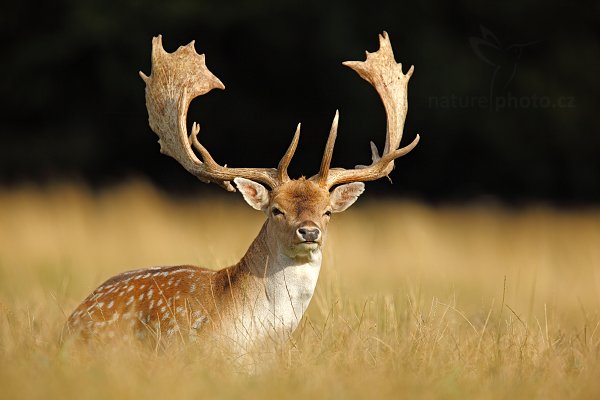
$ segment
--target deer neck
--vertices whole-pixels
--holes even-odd
[[[277,245],[275,240],[271,240],[268,236],[268,220],[255,239],[242,259],[237,265],[237,273],[245,275],[246,279],[241,279],[246,283],[243,289],[239,291],[238,299],[243,304],[236,320],[237,326],[236,331],[241,332],[245,342],[266,337],[285,337],[293,332],[299,323],[310,302],[314,292],[319,275],[322,258],[321,249],[311,252],[309,256],[301,258],[292,258],[285,254]]]

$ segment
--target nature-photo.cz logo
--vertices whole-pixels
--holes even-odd
[[[526,50],[540,42],[537,41],[505,45],[486,27],[480,26],[480,36],[469,37],[470,46],[476,56],[483,62],[491,66],[491,76],[487,94],[473,95],[461,95],[453,94],[428,97],[428,104],[429,108],[445,108],[449,109],[466,108],[479,108],[497,111],[505,109],[531,109],[554,108],[575,108],[575,98],[571,96],[563,96],[553,97],[534,93],[526,95],[515,95],[508,90],[518,71],[518,64]]]

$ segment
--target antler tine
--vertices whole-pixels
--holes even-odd
[[[162,46],[162,37],[159,35],[152,40],[152,71],[149,77],[140,72],[140,76],[146,84],[146,103],[151,129],[158,135],[162,153],[173,157],[189,172],[202,181],[216,183],[229,191],[236,191],[230,182],[236,177],[244,177],[267,185],[272,188],[280,184],[278,172],[275,168],[230,168],[217,164],[208,151],[196,138],[201,128],[198,124],[194,123],[189,137],[187,131],[187,111],[192,100],[196,97],[207,93],[213,89],[224,89],[222,82],[207,69],[204,56],[197,53],[194,48],[194,41],[172,53],[167,53]],[[199,152],[202,162],[194,153],[192,146]]]
[[[343,65],[347,66],[354,70],[374,87],[378,93],[385,107],[387,118],[387,129],[384,150],[380,157],[375,145],[371,142],[372,162],[370,166],[358,166],[354,169],[347,170],[340,168],[329,169],[325,176],[323,166],[327,157],[330,161],[331,155],[326,153],[333,149],[333,144],[328,143],[319,175],[311,178],[320,182],[327,188],[343,183],[375,180],[388,175],[394,169],[394,160],[410,152],[416,145],[420,138],[418,134],[409,146],[399,148],[408,108],[407,92],[408,82],[414,71],[415,67],[411,66],[407,73],[403,74],[401,64],[396,63],[390,41],[386,31],[379,35],[380,49],[373,53],[366,52],[366,60],[361,62],[355,61],[344,62]]]
[[[280,161],[277,169],[278,175],[278,179],[280,183],[286,182],[290,180],[287,169],[292,159],[297,147],[299,139],[301,126],[300,122],[297,126],[294,136],[291,143],[286,152]]]
[[[335,143],[337,137],[337,133],[339,118],[339,112],[337,109],[336,111],[325,148],[319,172],[316,179],[318,184],[321,186],[325,186],[329,172],[334,149]]]

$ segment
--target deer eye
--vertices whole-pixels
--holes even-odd
[[[328,210],[328,212],[327,210],[324,214],[324,216],[330,217],[332,213],[332,212]]]
[[[284,212],[279,209],[275,207],[274,208],[273,206],[272,211],[273,216],[284,215]]]

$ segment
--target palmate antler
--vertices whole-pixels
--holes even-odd
[[[197,123],[193,123],[191,133],[188,137],[186,119],[189,105],[194,98],[207,93],[213,89],[224,89],[222,82],[207,69],[204,54],[200,55],[194,50],[194,41],[172,53],[167,53],[162,46],[162,37],[159,35],[152,40],[152,71],[149,77],[140,71],[140,75],[146,84],[146,104],[149,116],[149,126],[158,135],[162,153],[173,157],[190,173],[205,183],[215,182],[229,191],[236,191],[230,183],[235,177],[241,177],[265,184],[273,188],[289,180],[287,169],[297,146],[300,130],[299,124],[291,144],[276,169],[270,168],[230,168],[217,164],[208,151],[196,138],[201,128]],[[202,157],[202,162],[192,150],[192,145]]]
[[[375,180],[388,175],[394,169],[394,160],[408,153],[416,146],[420,138],[419,134],[407,147],[399,148],[408,109],[407,90],[408,82],[414,70],[412,65],[405,75],[402,71],[402,64],[396,63],[390,41],[387,32],[379,35],[380,47],[378,51],[374,53],[366,52],[367,59],[363,62],[353,61],[344,62],[343,64],[353,69],[376,89],[385,107],[387,118],[387,129],[385,146],[381,157],[375,144],[371,141],[372,163],[368,166],[358,166],[354,169],[330,168],[330,164],[337,132],[339,114],[336,112],[327,142],[319,173],[309,179],[318,182],[322,187],[329,188],[344,183]]]
[[[230,191],[236,191],[230,183],[237,176],[265,184],[272,189],[290,180],[287,169],[297,147],[300,131],[300,123],[297,128],[292,141],[277,168],[231,168],[217,164],[208,151],[196,138],[201,126],[194,122],[189,137],[186,119],[189,105],[194,98],[207,93],[213,89],[224,89],[224,84],[206,68],[204,55],[197,54],[194,48],[194,41],[172,53],[167,53],[163,48],[160,34],[152,41],[152,71],[150,77],[139,72],[146,85],[146,101],[151,129],[159,136],[161,152],[174,158],[189,172],[204,182],[216,183]],[[384,150],[381,156],[372,141],[372,164],[368,166],[358,166],[354,169],[329,168],[336,138],[339,114],[336,112],[324,153],[319,173],[309,179],[328,189],[342,183],[375,180],[387,175],[394,169],[394,160],[410,152],[420,140],[418,135],[409,146],[399,148],[408,107],[407,86],[413,71],[412,66],[405,76],[402,72],[402,65],[395,62],[388,35],[385,31],[380,37],[380,49],[374,53],[367,53],[367,60],[363,62],[352,61],[343,63],[356,71],[376,89],[382,99],[387,115],[387,132]],[[195,154],[192,147],[200,154],[202,161]]]

